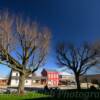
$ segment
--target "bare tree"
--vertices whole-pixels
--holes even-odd
[[[80,86],[80,76],[86,73],[86,71],[90,69],[90,68],[94,66],[98,63],[97,59],[96,59],[100,52],[99,52],[98,48],[94,48],[94,46],[92,44],[84,43],[84,45],[82,45],[82,46],[78,48],[76,47],[72,44],[68,44],[68,45],[64,43],[59,43],[61,44],[58,44],[57,48],[56,52],[57,50],[57,60],[59,65],[60,63],[60,66],[66,67],[73,71],[74,75],[75,75],[75,79],[77,84],[77,89],[78,89],[82,88]]]
[[[4,64],[13,69],[19,72],[20,73],[19,82],[18,93],[24,93],[24,81],[29,75],[33,73],[43,64],[46,57],[47,51],[48,53],[48,48],[50,40],[50,30],[49,32],[48,28],[40,28],[37,24],[33,22],[28,20],[24,20],[20,17],[11,17],[8,12],[3,12],[0,16],[0,33],[3,38],[3,39],[0,43],[0,63],[3,64]]]

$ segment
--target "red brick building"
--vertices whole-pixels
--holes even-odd
[[[0,86],[6,86],[8,82],[8,78],[4,77],[0,77]]]
[[[43,77],[47,77],[46,83],[51,86],[58,86],[59,82],[59,72],[58,72],[54,70],[49,70],[43,69],[41,73]]]

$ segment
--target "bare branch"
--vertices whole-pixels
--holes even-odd
[[[2,32],[3,38],[6,40],[6,38],[11,37],[8,40],[8,41],[3,41],[4,44],[5,42],[6,48],[1,42],[0,45],[1,58],[5,58],[5,60],[1,59],[6,62],[7,61],[10,65],[14,65],[15,67],[16,69],[24,71],[30,69],[30,65],[33,66],[32,70],[33,68],[34,70],[34,65],[36,62],[36,70],[42,64],[48,51],[48,49],[50,38],[50,31],[46,28],[39,28],[37,24],[33,22],[28,19],[24,20],[23,19],[22,17],[16,17],[16,18],[9,16],[11,15],[7,12],[4,12],[0,17],[0,32]],[[16,46],[15,45],[13,53],[16,53],[16,57],[13,57],[8,51],[8,45],[10,45],[13,43],[10,40],[13,40],[13,42]],[[17,56],[20,57],[19,62],[17,58]],[[11,66],[10,66],[10,67],[15,68]],[[16,43],[14,42],[15,40],[16,42]],[[31,56],[35,55],[34,56],[34,57]],[[36,59],[33,59],[34,58]]]
[[[79,88],[80,88],[79,78],[81,74],[82,75],[85,74],[87,70],[88,70],[92,67],[97,65],[98,63],[97,57],[99,60],[100,58],[100,49],[99,47],[93,48],[95,47],[91,44],[92,45],[88,44],[90,45],[86,44],[81,46],[83,47],[79,47],[81,48],[79,49],[73,45],[68,44],[66,47],[66,44],[62,43],[63,44],[58,44],[57,51],[56,50],[57,54],[57,59],[58,63],[63,67],[66,67],[71,69],[74,73],[78,89]]]

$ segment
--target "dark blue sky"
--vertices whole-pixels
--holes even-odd
[[[71,41],[75,43],[76,45],[84,41],[90,41],[88,42],[94,41],[98,39],[100,39],[100,0],[0,0],[0,9],[10,9],[8,10],[16,14],[22,14],[27,17],[28,16],[32,18],[30,19],[37,21],[41,25],[49,27],[51,29],[52,33],[51,47],[49,59],[48,60],[46,66],[50,67],[54,67],[58,66],[56,65],[54,49],[55,45],[58,41]],[[4,71],[4,69],[1,70]]]

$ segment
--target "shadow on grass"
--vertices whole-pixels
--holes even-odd
[[[58,90],[54,91],[56,90],[47,92],[40,91],[37,93],[48,95],[49,94],[52,96],[46,97],[40,97],[34,98],[34,97],[30,99],[29,99],[28,98],[23,100],[27,100],[100,100],[100,90],[95,90],[97,89],[93,90],[95,89],[91,90],[93,89],[83,89],[79,90],[74,89],[70,90]]]
[[[64,98],[66,99],[62,98],[58,98],[48,97],[42,97],[40,98],[27,99],[23,99],[26,100],[100,100],[100,98],[95,99],[93,98],[89,99],[91,98],[86,99],[82,98]]]
[[[41,97],[39,98],[27,99],[23,99],[26,100],[57,100],[55,98],[51,97]],[[60,98],[59,100],[61,100]]]

